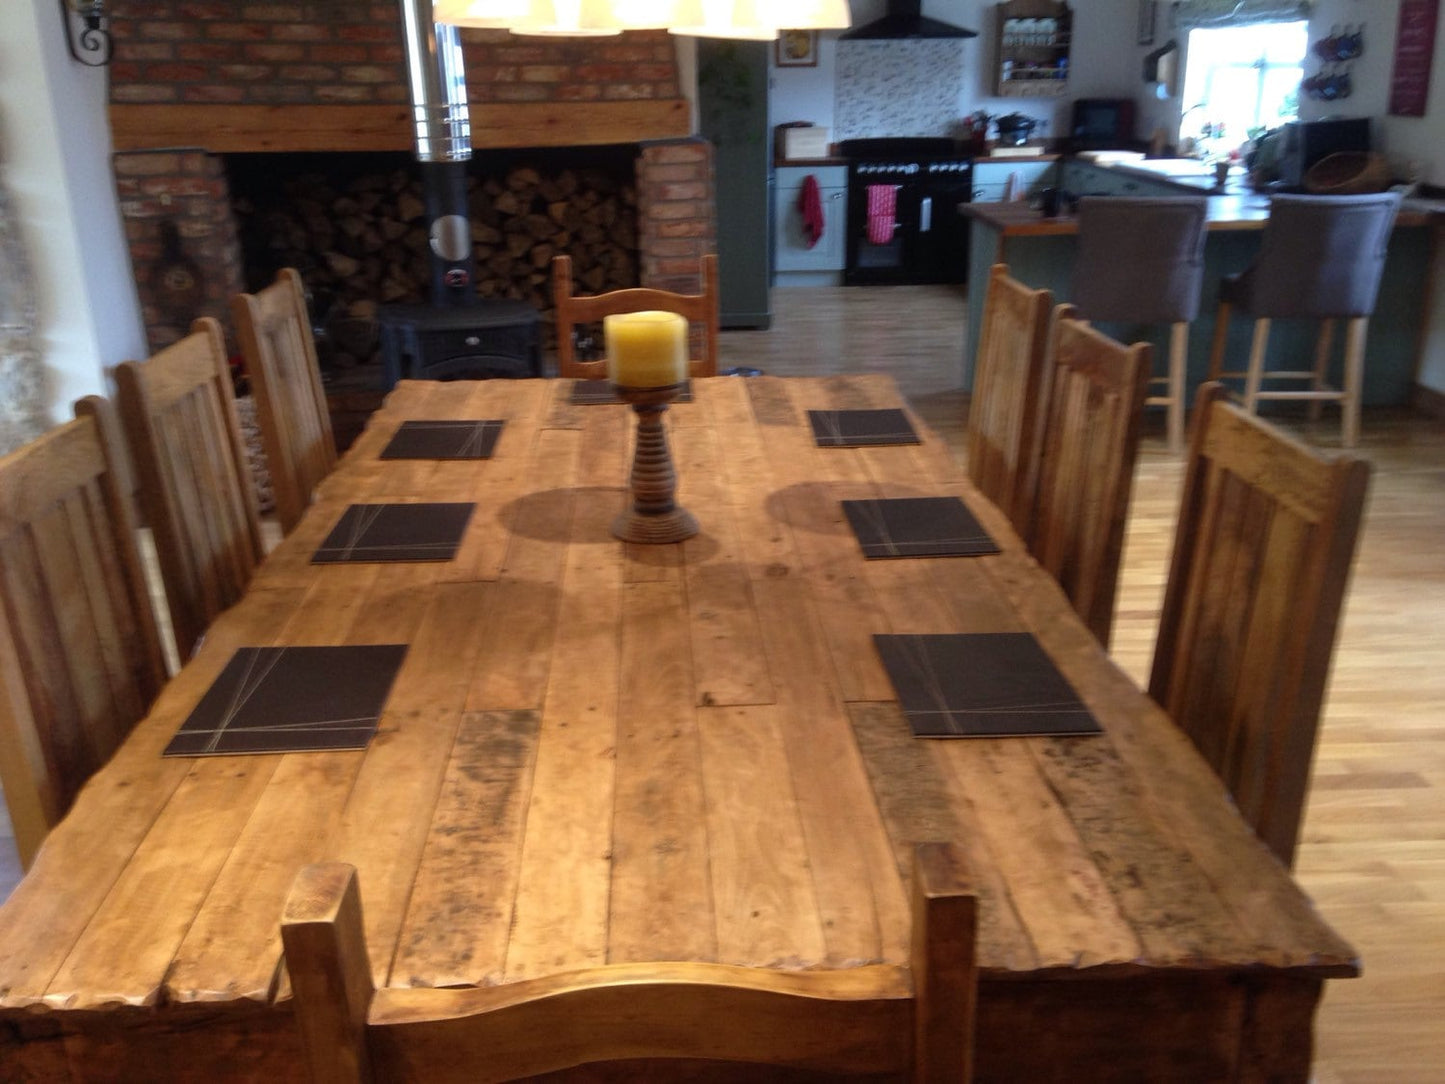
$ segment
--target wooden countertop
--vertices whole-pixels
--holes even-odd
[[[88,784],[0,912],[0,1064],[22,1079],[233,1079],[293,1079],[300,1059],[278,931],[283,899],[302,865],[336,859],[358,867],[374,980],[388,987],[497,985],[597,964],[698,960],[777,970],[867,971],[909,963],[908,869],[915,841],[956,841],[966,852],[980,891],[978,1081],[1054,1079],[1062,1066],[1106,1065],[1116,1079],[1306,1079],[1312,1015],[1325,978],[1355,974],[1356,957],[1249,829],[1188,739],[1112,662],[998,513],[916,415],[917,445],[817,448],[807,411],[903,406],[891,378],[865,375],[816,379],[706,378],[666,414],[683,503],[698,516],[703,533],[681,545],[621,545],[608,529],[622,503],[634,422],[627,407],[571,405],[569,381],[401,382],[319,491],[317,501],[112,759]],[[364,751],[163,759],[161,750],[240,645],[409,644],[376,734]],[[874,633],[1031,632],[1105,729],[1094,738],[913,739],[872,640]],[[476,505],[455,560],[412,564],[311,564],[311,555],[350,504],[465,500]],[[959,496],[1002,549],[981,558],[863,560],[840,506],[844,497]],[[483,461],[380,460],[379,453],[404,419],[505,419],[493,458]]]
[[[1078,232],[1077,216],[1063,213],[1054,218],[1046,218],[1026,200],[1010,202],[967,203],[958,205],[961,212],[991,226],[1007,237],[1036,236],[1068,236]],[[1242,194],[1208,195],[1206,229],[1210,232],[1262,230],[1269,217],[1269,196],[1253,192]],[[1396,227],[1412,227],[1426,224],[1432,216],[1420,210],[1402,209],[1396,220]]]

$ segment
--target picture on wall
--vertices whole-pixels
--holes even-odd
[[[776,40],[776,63],[778,67],[813,67],[817,65],[818,35],[816,30],[782,30]]]

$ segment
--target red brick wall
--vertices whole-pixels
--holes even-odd
[[[307,2],[246,2],[242,0],[110,0],[116,58],[109,71],[113,105],[286,105],[290,106],[403,105],[408,101],[399,10],[395,0],[311,0]],[[156,152],[125,152],[116,156],[116,177],[153,350],[186,333],[185,325],[161,311],[154,285],[160,254],[159,223],[169,217],[179,225],[186,256],[208,272],[199,314],[214,314],[228,325],[227,297],[243,287],[223,160],[200,151],[158,147]],[[674,40],[665,32],[638,32],[605,39],[526,38],[495,31],[464,32],[469,98],[477,103],[614,102],[680,98]],[[691,291],[698,287],[697,257],[716,247],[711,148],[703,140],[646,144],[638,161],[640,275],[642,284]]]
[[[408,101],[399,9],[395,0],[248,3],[235,0],[111,0],[115,60],[110,69],[112,102],[125,104],[206,103],[243,104],[404,104]],[[613,101],[680,98],[674,42],[664,31],[637,32],[606,39],[526,38],[499,31],[464,31],[469,97],[475,102]]]
[[[229,326],[229,298],[244,288],[240,252],[222,158],[194,150],[118,153],[113,161],[121,208],[151,350],[156,351],[186,335],[192,318],[213,315]],[[162,222],[173,222],[179,234],[182,260],[178,264],[168,261],[162,240]],[[179,289],[191,273],[199,279],[201,292],[194,303]]]
[[[701,138],[685,141],[652,143],[644,146],[637,165],[639,217],[638,225],[641,281],[648,286],[690,293],[700,290],[699,258],[716,247],[715,231],[713,155],[712,145]]]

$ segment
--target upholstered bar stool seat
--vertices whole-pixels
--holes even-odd
[[[1344,446],[1354,447],[1358,439],[1365,339],[1384,268],[1389,238],[1401,200],[1396,192],[1353,196],[1275,196],[1257,258],[1247,270],[1222,280],[1211,355],[1209,379],[1244,379],[1243,406],[1253,414],[1262,400],[1307,400],[1315,417],[1322,401],[1340,402]],[[1312,369],[1267,369],[1265,365],[1271,319],[1320,319]],[[1224,370],[1229,319],[1235,308],[1255,318],[1250,356],[1245,371]],[[1347,320],[1343,377],[1340,388],[1327,384],[1335,321]],[[1264,381],[1306,382],[1306,386],[1264,389]]]
[[[1146,404],[1166,406],[1169,448],[1175,452],[1183,451],[1186,392],[1188,327],[1198,313],[1202,281],[1207,201],[1203,196],[1154,198],[1086,197],[1079,204],[1078,245],[1071,295],[1079,315],[1091,321],[1171,325],[1168,374],[1150,379],[1151,385],[1163,385],[1163,392],[1147,397]]]

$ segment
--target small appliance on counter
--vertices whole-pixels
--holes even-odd
[[[996,116],[994,120],[999,144],[1007,146],[1020,146],[1026,144],[1039,123],[1036,119],[1020,113]]]
[[[780,161],[828,158],[830,149],[829,140],[829,128],[805,122],[790,122],[776,126],[775,132],[775,158]]]

